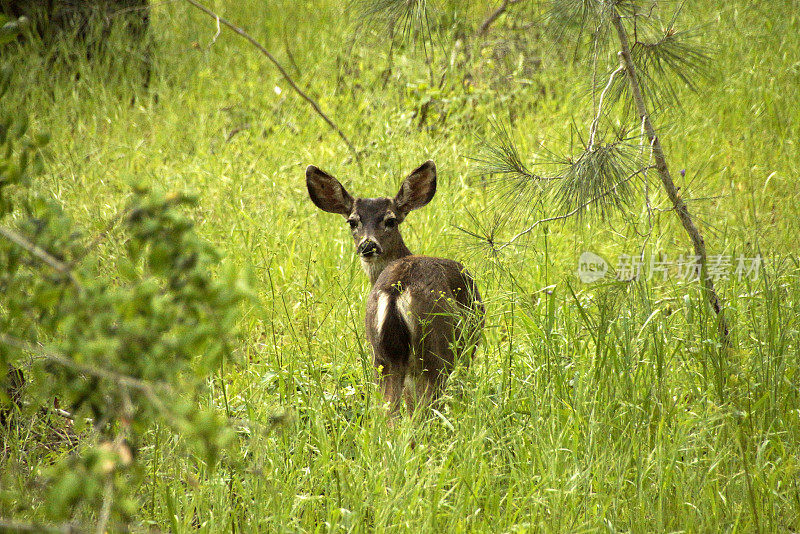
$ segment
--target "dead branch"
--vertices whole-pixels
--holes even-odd
[[[195,0],[184,0],[196,8],[230,29],[248,41],[266,57],[279,71],[288,84],[297,94],[311,105],[314,110],[340,137],[354,156],[356,162],[360,165],[360,158],[354,146],[343,132],[321,109],[317,102],[299,87],[288,73],[272,54],[262,45],[245,31],[239,27],[226,20]]]
[[[607,84],[600,95],[598,106],[597,113],[591,125],[588,147],[588,152],[593,149],[598,124],[601,117],[604,97],[611,86],[616,75],[623,70],[623,66],[620,66],[610,74]]]
[[[479,28],[478,33],[479,36],[484,36],[488,31],[491,25],[503,14],[507,11],[508,7],[522,1],[523,0],[503,0],[502,4],[485,19]]]

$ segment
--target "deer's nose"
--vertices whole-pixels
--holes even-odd
[[[382,253],[382,251],[378,243],[370,239],[366,239],[361,242],[357,249],[357,253],[362,256],[369,256],[378,255]]]

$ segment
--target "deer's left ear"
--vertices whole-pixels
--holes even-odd
[[[425,206],[433,197],[436,191],[436,167],[433,161],[429,160],[418,168],[411,172],[409,176],[405,178],[394,200],[397,207],[404,215],[415,209]]]

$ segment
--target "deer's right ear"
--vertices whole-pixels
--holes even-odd
[[[354,201],[352,197],[345,189],[336,178],[310,164],[306,170],[306,183],[310,198],[315,205],[322,210],[327,212],[340,214],[346,217],[349,216],[352,211]]]

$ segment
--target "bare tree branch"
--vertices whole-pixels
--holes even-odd
[[[353,155],[358,165],[361,165],[360,157],[354,146],[343,132],[321,109],[317,102],[301,89],[278,61],[267,49],[241,28],[221,17],[205,6],[194,0],[184,0],[202,12],[215,19],[215,21],[227,27],[248,41],[273,63],[290,86],[298,95],[309,103],[315,111],[339,136],[344,142]]]
[[[718,318],[720,334],[724,345],[730,345],[728,326],[720,300],[715,290],[713,281],[707,274],[707,254],[704,240],[692,218],[672,179],[662,146],[653,126],[642,94],[636,70],[630,50],[628,36],[619,13],[614,8],[611,19],[617,33],[621,48],[619,55],[621,63],[625,68],[634,102],[648,139],[651,143],[654,162],[663,186],[685,230],[691,239],[695,253],[701,263],[701,283],[707,298]]]
[[[81,287],[73,274],[69,265],[59,260],[43,249],[12,229],[0,226],[0,235],[22,248],[57,272],[64,275],[77,287]]]
[[[479,36],[484,36],[488,31],[490,27],[501,15],[507,11],[508,7],[515,4],[523,0],[503,0],[502,4],[487,17],[483,22],[479,28],[478,32],[477,32]]]
[[[615,76],[625,68],[621,65],[614,71],[613,71],[609,77],[607,84],[600,95],[597,113],[591,125],[588,147],[588,151],[590,151],[594,148],[594,144],[597,127],[602,114],[603,101],[606,94],[612,85]]]

